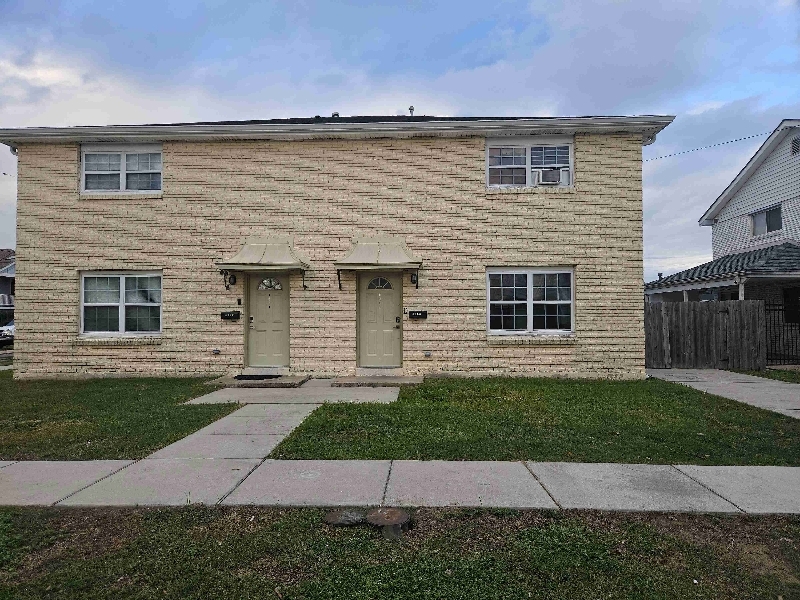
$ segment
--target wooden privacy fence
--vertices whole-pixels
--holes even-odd
[[[766,323],[764,302],[755,300],[716,302],[669,302],[645,304],[646,367],[651,368],[705,368],[759,370],[766,367]]]

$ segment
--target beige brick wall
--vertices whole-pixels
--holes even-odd
[[[312,262],[303,291],[299,274],[291,277],[291,369],[297,373],[354,374],[356,365],[355,275],[343,272],[340,292],[333,263],[349,250],[352,236],[377,234],[399,236],[424,263],[417,290],[404,275],[404,307],[428,310],[428,320],[403,322],[404,371],[409,374],[444,372],[535,374],[579,377],[644,378],[641,152],[639,135],[577,135],[575,139],[575,189],[486,190],[483,138],[462,138],[164,143],[162,197],[80,198],[78,145],[21,145],[19,150],[16,377],[140,374],[176,375],[235,372],[244,361],[243,322],[222,322],[219,311],[237,309],[244,276],[227,292],[214,262],[234,254],[249,235],[294,234],[296,248]],[[575,339],[555,341],[505,337],[500,343],[486,339],[485,267],[502,266],[575,266]],[[80,270],[163,270],[163,337],[154,343],[88,343],[78,339]]]

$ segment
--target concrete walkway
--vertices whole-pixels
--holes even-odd
[[[710,369],[647,369],[647,375],[657,378],[686,385],[701,391],[721,396],[768,410],[796,418],[800,418],[800,385],[727,371]]]
[[[288,461],[249,459],[148,458],[140,461],[30,462],[0,463],[0,505],[114,506],[178,506],[193,503],[232,505],[296,506],[444,506],[567,509],[594,509],[618,511],[660,511],[750,513],[800,513],[800,468],[570,463],[417,461]]]

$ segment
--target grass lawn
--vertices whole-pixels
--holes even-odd
[[[399,541],[386,541],[378,530],[364,527],[334,529],[322,523],[323,512],[315,509],[223,508],[191,507],[176,509],[0,509],[0,598],[171,599],[336,599],[479,598],[571,600],[577,598],[631,599],[787,599],[800,597],[800,518],[770,517],[538,511],[419,510],[412,513],[414,527]]]
[[[792,383],[800,384],[800,370],[778,369],[766,369],[762,371],[740,371],[743,373],[750,375],[777,380]]]
[[[420,385],[401,388],[399,400],[391,404],[330,404],[320,407],[271,453],[271,458],[306,459],[386,459],[517,460],[680,464],[781,465],[800,466],[800,421],[679,385],[654,379],[626,382],[504,378],[482,379],[432,379]]]
[[[200,379],[167,378],[101,379],[74,381],[14,381],[11,371],[0,371],[0,460],[77,460],[100,459],[137,459],[173,442],[206,425],[237,408],[233,405],[212,405],[180,406],[184,401],[211,391]]]

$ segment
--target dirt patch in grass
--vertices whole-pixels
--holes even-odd
[[[0,522],[11,522],[11,528],[0,528],[0,556],[4,540],[16,537],[15,560],[0,567],[0,595],[22,599],[47,597],[136,598],[278,598],[276,587],[285,600],[292,598],[538,598],[561,599],[581,597],[622,599],[751,598],[800,598],[800,551],[800,518],[789,516],[758,516],[490,510],[422,509],[412,511],[414,525],[399,543],[385,540],[377,529],[367,527],[333,528],[321,522],[325,511],[314,509],[224,508],[187,507],[178,509],[32,509],[0,510]]]

